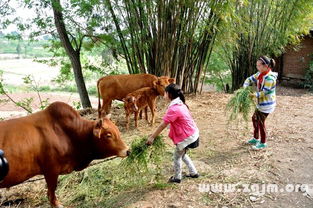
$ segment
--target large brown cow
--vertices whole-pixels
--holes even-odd
[[[57,179],[60,174],[66,174],[86,168],[93,159],[99,159],[113,156],[126,157],[129,153],[127,147],[120,137],[120,133],[117,127],[106,117],[97,121],[90,121],[82,118],[75,110],[65,103],[59,102],[53,103],[44,110],[25,117],[0,122],[0,149],[3,149],[6,157],[9,162],[9,173],[0,184],[1,188],[14,186],[38,174],[43,174],[45,178],[48,188],[48,197],[53,207],[62,207],[55,196],[55,192],[57,185]]]
[[[109,113],[112,101],[116,99],[121,100],[126,97],[127,94],[144,87],[155,87],[156,84],[164,90],[167,85],[174,82],[175,79],[164,76],[159,77],[149,74],[132,74],[130,75],[112,75],[100,78],[97,83],[98,95],[98,108],[99,118]],[[100,102],[100,98],[104,99],[103,100],[102,107]]]

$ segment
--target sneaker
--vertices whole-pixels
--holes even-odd
[[[251,140],[247,141],[248,144],[257,145],[260,141],[258,139],[252,138]]]
[[[178,179],[173,176],[171,176],[168,181],[168,183],[181,183],[181,179]]]
[[[267,147],[267,144],[265,143],[260,143],[260,142],[251,148],[255,149],[253,150],[259,150],[263,149]]]
[[[193,175],[192,174],[186,175],[184,176],[186,177],[195,178],[199,178],[201,176],[197,173]]]

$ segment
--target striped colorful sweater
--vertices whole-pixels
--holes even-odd
[[[271,113],[274,111],[276,104],[276,82],[278,73],[270,71],[267,75],[264,76],[263,81],[260,86],[259,90],[257,86],[257,92],[255,92],[255,95],[257,99],[257,109],[262,112],[265,113]],[[258,86],[258,77],[260,73],[261,72],[257,72],[257,73],[247,78],[244,83],[243,87],[246,87],[255,84]]]

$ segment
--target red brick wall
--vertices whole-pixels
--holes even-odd
[[[306,69],[309,67],[309,62],[312,61],[313,47],[313,37],[311,37],[307,36],[304,40],[301,41],[300,45],[296,51],[293,49],[287,49],[283,56],[283,77],[298,78],[304,78],[305,73]]]

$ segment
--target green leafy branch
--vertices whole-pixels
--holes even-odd
[[[3,83],[3,76],[2,78],[3,73],[4,72],[0,71],[0,94],[4,95],[9,99],[1,99],[0,102],[6,102],[10,101],[14,103],[17,106],[23,109],[28,113],[30,114],[33,113],[32,104],[34,100],[34,98],[33,97],[29,98],[26,98],[20,101],[18,101],[14,100],[12,96],[10,96],[8,92],[5,89],[5,87]],[[23,78],[25,84],[29,85],[31,89],[37,93],[40,103],[39,109],[43,110],[49,104],[48,100],[50,99],[42,99],[40,94],[39,92],[39,88],[38,84],[31,75],[29,75]]]

